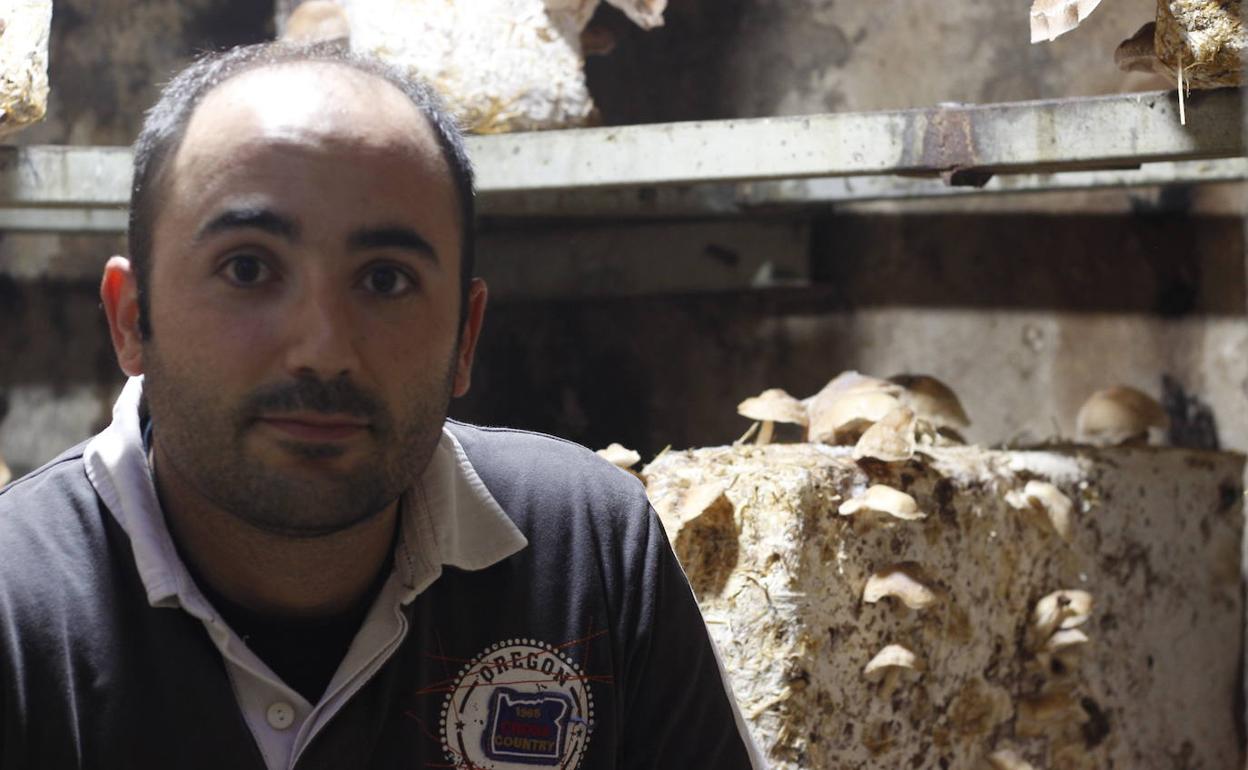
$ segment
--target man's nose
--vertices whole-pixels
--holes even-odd
[[[358,355],[356,330],[347,296],[321,281],[311,281],[294,301],[288,323],[288,344],[285,352],[287,372],[294,376],[314,375],[325,380],[356,373],[360,363]]]

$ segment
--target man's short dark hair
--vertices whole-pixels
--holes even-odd
[[[461,281],[460,322],[466,317],[468,288],[473,273],[475,212],[472,169],[464,145],[462,133],[433,91],[424,83],[403,70],[373,56],[352,52],[331,44],[292,44],[279,41],[239,47],[223,52],[205,54],[175,76],[162,90],[159,100],[147,112],[135,146],[128,229],[129,258],[138,282],[141,332],[145,338],[151,335],[149,286],[153,227],[159,211],[163,171],[182,141],[192,114],[205,96],[223,83],[246,72],[272,66],[306,63],[334,63],[382,79],[402,91],[430,123],[455,184],[461,218]]]

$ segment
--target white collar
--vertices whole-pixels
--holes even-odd
[[[445,426],[433,456],[418,485],[405,495],[394,568],[404,587],[399,601],[408,603],[440,576],[443,564],[467,570],[481,570],[525,548],[528,542],[487,489],[453,434]],[[138,408],[142,392],[142,376],[130,378],[114,406],[112,424],[88,443],[83,453],[87,474],[96,491],[130,539],[138,571],[152,606],[181,606],[196,615],[216,615],[198,589],[178,555],[160,508],[142,440]]]

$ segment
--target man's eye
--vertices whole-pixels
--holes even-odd
[[[404,271],[392,266],[381,265],[368,269],[363,278],[363,287],[369,292],[386,296],[398,296],[412,289],[413,281]]]
[[[268,279],[271,271],[265,263],[255,256],[249,255],[237,255],[229,259],[223,267],[222,271],[224,275],[230,282],[240,286],[247,286],[259,284]]]

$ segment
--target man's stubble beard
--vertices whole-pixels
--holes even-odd
[[[438,443],[449,406],[458,349],[454,350],[443,377],[414,385],[401,404],[410,408],[397,417],[381,401],[348,382],[292,381],[262,388],[247,395],[240,404],[229,404],[210,387],[166,364],[151,338],[144,344],[145,375],[144,390],[159,456],[204,501],[262,531],[287,537],[310,538],[341,532],[379,514],[407,490],[417,484]],[[373,451],[348,470],[317,474],[311,467],[296,473],[288,468],[277,468],[248,453],[247,437],[256,430],[255,409],[294,408],[294,404],[319,411],[368,412]],[[293,441],[282,448],[309,465],[338,454],[333,445],[302,445]]]

